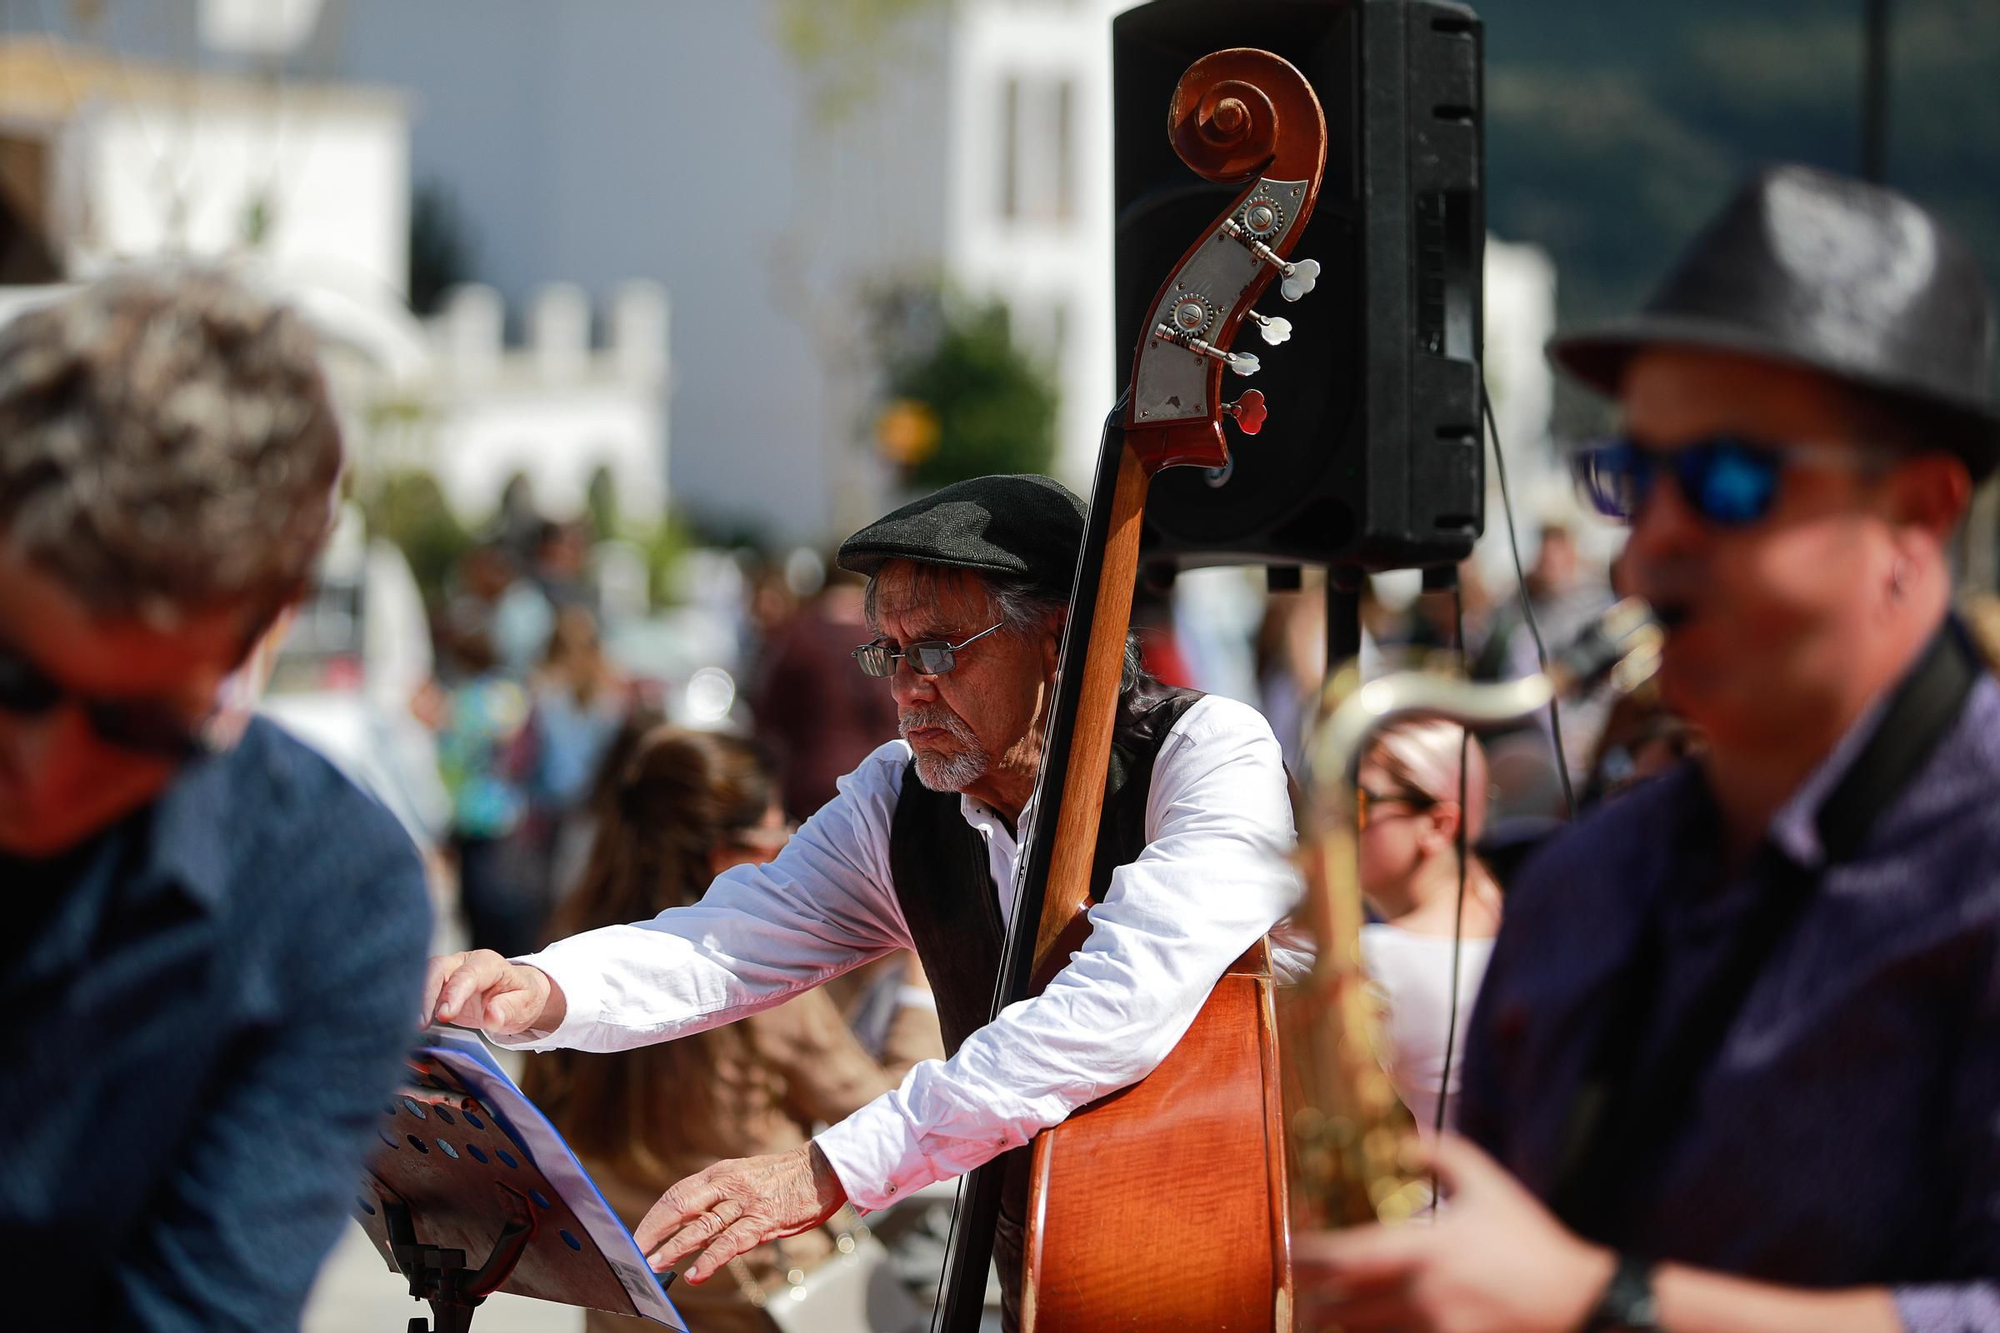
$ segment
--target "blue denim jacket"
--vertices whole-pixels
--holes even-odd
[[[397,820],[301,744],[259,719],[233,751],[190,768],[154,804],[97,838],[27,940],[0,955],[0,1301],[7,1327],[221,1330],[294,1328],[316,1270],[341,1227],[376,1119],[413,1036],[430,918],[420,861]]]
[[[1888,1284],[1909,1329],[2000,1330],[2000,687],[1980,679],[1946,738],[1871,826],[1858,854],[1831,867],[1756,981],[1692,1100],[1693,1112],[1627,1189],[1629,1233],[1613,1238],[1626,1251],[1803,1287]],[[1514,888],[1468,1035],[1459,1126],[1541,1196],[1549,1197],[1584,1062],[1598,1044],[1615,975],[1631,961],[1641,924],[1657,902],[1665,931],[1662,977],[1647,1030],[1633,1034],[1641,1067],[1725,953],[1733,931],[1762,889],[1756,869],[1727,879],[1718,871],[1711,808],[1700,771],[1691,764],[1613,800],[1537,854]],[[1772,836],[1794,853],[1814,851],[1776,825]],[[1810,783],[1802,798],[1823,798],[1826,784]]]

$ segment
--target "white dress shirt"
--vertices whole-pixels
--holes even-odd
[[[1170,732],[1154,765],[1142,856],[1114,873],[1104,901],[1090,908],[1091,933],[1041,995],[1011,1005],[948,1060],[918,1063],[899,1086],[820,1134],[817,1142],[857,1207],[879,1208],[924,1185],[966,1172],[1065,1118],[1074,1109],[1145,1076],[1173,1049],[1230,963],[1285,917],[1298,899],[1293,822],[1278,744],[1263,717],[1241,702],[1210,696],[1195,703]],[[736,867],[718,878],[698,904],[665,911],[650,921],[589,931],[522,959],[549,973],[567,997],[566,1019],[545,1038],[504,1043],[523,1049],[621,1050],[703,1030],[767,1008],[889,950],[913,947],[889,873],[890,829],[910,748],[896,740],[873,751],[770,864]],[[962,816],[985,838],[1003,919],[1010,917],[1018,843],[997,812],[962,796]],[[1280,972],[1295,973],[1308,961],[1288,943],[1273,942]]]

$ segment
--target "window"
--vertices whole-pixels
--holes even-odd
[[[1011,76],[1002,81],[999,215],[1010,221],[1066,224],[1074,220],[1076,208],[1075,83],[1068,78],[1026,78]]]
[[[1020,122],[1021,85],[1019,79],[1010,76],[1003,83],[1001,120],[1002,134],[1001,161],[1003,175],[1000,206],[1001,216],[1010,220],[1019,218],[1021,210],[1021,145]]]

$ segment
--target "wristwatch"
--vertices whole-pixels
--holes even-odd
[[[1607,1333],[1612,1330],[1655,1333],[1662,1328],[1652,1282],[1655,1265],[1652,1260],[1632,1255],[1621,1255],[1610,1279],[1582,1328],[1582,1333]]]

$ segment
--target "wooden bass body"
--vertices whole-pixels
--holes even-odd
[[[1076,1333],[1216,1330],[1285,1333],[1292,1327],[1283,1124],[1268,949],[1261,942],[1224,974],[1190,1029],[1163,1063],[1145,1079],[1080,1110],[1034,1141],[1024,1254],[1022,1333]]]

